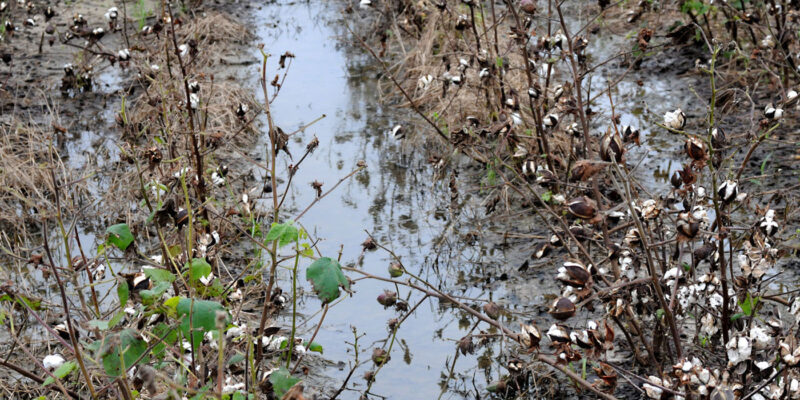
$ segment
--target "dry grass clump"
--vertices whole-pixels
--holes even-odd
[[[121,163],[136,163],[138,168],[119,168],[114,180],[119,186],[112,196],[118,204],[122,192],[126,204],[133,204],[142,200],[142,186],[149,192],[155,184],[176,184],[175,177],[182,171],[197,169],[193,157],[188,157],[195,152],[192,135],[197,139],[197,152],[204,157],[213,152],[214,158],[210,165],[204,165],[206,185],[211,185],[209,177],[221,164],[230,165],[243,162],[235,151],[253,143],[257,130],[252,126],[260,108],[250,90],[241,86],[234,80],[225,79],[225,70],[220,68],[226,57],[239,57],[245,43],[252,38],[252,34],[240,23],[219,11],[207,11],[190,20],[175,25],[175,40],[170,33],[171,26],[165,26],[160,34],[138,35],[138,39],[148,55],[144,60],[134,56],[134,68],[138,70],[139,83],[146,89],[125,109],[118,113],[117,122],[122,128]],[[188,101],[183,78],[184,74],[194,89],[190,90],[195,97]],[[142,173],[141,185],[132,186],[129,182],[137,182]],[[176,49],[185,49],[178,61]],[[242,116],[238,113],[242,108],[246,110]],[[196,107],[190,111],[188,104]]]
[[[85,182],[76,177],[65,165],[52,143],[52,136],[33,126],[18,123],[11,126],[0,126],[0,229],[8,233],[13,233],[19,237],[24,237],[32,225],[37,225],[44,219],[51,219],[56,208],[53,202],[53,178],[57,181],[60,189],[68,186],[77,199],[87,194]]]
[[[549,28],[540,20],[527,20],[524,14],[517,20],[505,10],[493,10],[487,5],[475,6],[473,11],[462,1],[435,2],[431,1],[412,2],[408,1],[397,7],[387,7],[381,11],[382,22],[376,22],[378,35],[368,42],[380,41],[380,46],[373,49],[387,64],[387,71],[395,80],[383,79],[382,86],[385,96],[428,117],[452,144],[471,153],[471,157],[485,164],[490,160],[479,155],[492,148],[502,155],[512,155],[520,146],[530,154],[551,154],[550,160],[558,166],[566,167],[572,141],[566,129],[574,122],[580,123],[575,101],[569,94],[569,71],[556,67],[541,48],[529,47],[527,57],[517,27],[518,21],[528,29],[556,34],[557,22]],[[562,118],[555,127],[548,126],[544,120],[550,112]],[[532,87],[541,93],[531,100],[528,94]],[[593,138],[587,149],[594,152],[596,145]],[[356,34],[366,38],[370,34],[362,31]],[[549,57],[557,59],[557,52],[553,51]],[[548,143],[542,143],[546,134]],[[379,32],[391,32],[388,36]]]
[[[246,119],[235,114],[240,103],[251,109],[258,108],[250,90],[242,87],[233,82],[221,82],[210,68],[216,66],[226,56],[238,53],[241,45],[252,39],[252,34],[246,27],[229,16],[217,11],[207,11],[201,16],[176,26],[175,33],[178,46],[188,45],[188,55],[182,55],[185,72],[190,82],[195,80],[199,85],[199,106],[197,111],[199,129],[208,135],[216,135],[216,140],[223,139],[227,143],[232,138],[227,135],[240,132],[253,133],[252,129],[242,129]],[[137,128],[147,126],[152,134],[154,126],[160,126],[162,133],[180,131],[180,124],[185,122],[187,97],[182,79],[181,67],[175,56],[175,43],[167,34],[154,38],[142,37],[142,41],[150,47],[148,64],[140,65],[139,68],[149,89],[133,106],[129,112],[131,116],[129,124]],[[134,132],[134,136],[138,137],[140,132]],[[225,135],[220,139],[219,134]]]
[[[253,35],[245,26],[228,15],[218,11],[207,11],[196,18],[183,21],[175,26],[175,38],[179,45],[188,44],[192,47],[191,56],[184,62],[194,70],[203,71],[209,67],[219,64],[225,56],[232,56],[236,54],[236,45],[243,45],[253,39]],[[149,46],[150,62],[159,65],[163,68],[174,62],[174,72],[180,73],[175,57],[172,37],[165,28],[166,34],[154,35],[140,35],[142,43]],[[169,53],[169,62],[164,49],[165,45]],[[190,42],[194,40],[194,45]],[[157,49],[161,51],[153,51]]]

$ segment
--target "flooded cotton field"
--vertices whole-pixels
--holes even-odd
[[[319,399],[644,399],[759,400],[800,399],[800,208],[800,98],[800,2],[793,0],[301,0],[297,1],[3,0],[0,9],[0,399],[308,400]]]

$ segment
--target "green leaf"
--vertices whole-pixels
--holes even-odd
[[[148,356],[141,357],[147,350],[148,345],[134,329],[127,329],[113,335],[109,335],[103,339],[103,343],[101,347],[99,356],[102,358],[102,362],[104,369],[109,376],[120,376],[138,360],[142,357],[141,362],[149,362]]]
[[[278,239],[278,245],[282,247],[297,240],[299,236],[298,229],[294,226],[292,221],[288,221],[280,224],[276,223],[273,223],[265,239],[267,243]]]
[[[245,360],[245,356],[242,352],[237,352],[229,358],[226,364],[227,366],[232,365],[240,362]]]
[[[74,361],[68,361],[63,364],[52,373],[59,379],[63,379],[73,371],[77,369],[77,363]],[[42,387],[48,386],[56,381],[52,377],[48,376],[42,384]]]
[[[102,330],[107,330],[109,329],[110,321],[106,321],[100,320],[94,319],[96,320],[90,320],[88,323],[89,326],[92,327]]]
[[[173,273],[165,269],[157,268],[152,268],[148,267],[142,269],[146,277],[148,277],[153,283],[157,283],[164,282],[170,283],[174,282],[176,278]]]
[[[284,367],[282,367],[276,371],[275,371],[270,374],[269,380],[272,385],[275,394],[277,398],[282,398],[284,394],[296,384],[302,380],[292,377],[288,370]]]
[[[129,288],[127,283],[122,277],[118,276],[117,279],[117,294],[120,302],[120,306],[124,309],[129,298]]]
[[[349,289],[349,282],[346,276],[342,272],[340,264],[335,260],[328,257],[324,257],[317,260],[310,265],[306,272],[306,279],[311,282],[315,291],[320,299],[324,303],[329,303],[339,297],[340,293],[339,288]]]
[[[94,353],[98,352],[102,344],[102,340],[96,340],[91,342],[84,345],[84,349],[90,351]]]
[[[300,252],[301,256],[308,258],[313,258],[314,254],[313,250],[308,243],[302,243],[301,246],[301,250]]]
[[[710,10],[711,6],[706,4],[702,1],[698,0],[689,0],[682,4],[681,11],[685,13],[691,13],[692,11],[698,15],[704,15]]]
[[[176,245],[169,247],[169,253],[171,257],[177,257],[182,251],[181,246],[177,245]]]
[[[198,285],[198,292],[202,297],[209,298],[216,298],[224,292],[225,288],[217,277],[216,277],[210,286],[206,286],[201,283]]]
[[[541,197],[542,201],[546,203],[550,203],[552,199],[552,193],[551,191],[547,191],[543,193],[542,193]]]
[[[201,278],[208,276],[211,272],[212,268],[205,259],[199,258],[193,258],[191,263],[187,263],[185,267],[189,270],[190,283],[198,283]]]
[[[108,324],[109,328],[112,328],[118,324],[122,319],[125,315],[125,312],[121,310],[117,313],[109,320]]]
[[[142,299],[142,304],[149,305],[161,298],[166,291],[171,287],[171,283],[167,282],[158,282],[152,289],[148,289],[140,291],[139,293]]]
[[[321,354],[323,353],[323,349],[322,345],[316,342],[310,342],[312,343],[308,346],[308,350],[313,352],[317,352]],[[304,345],[309,345],[306,343],[304,343]]]
[[[753,298],[749,292],[744,301],[740,302],[739,305],[743,312],[747,316],[752,316],[755,311],[756,306],[761,298],[757,296],[757,297]]]
[[[211,391],[211,385],[209,384],[200,389],[195,396],[192,397],[191,400],[206,400],[209,396],[206,395],[206,393]]]
[[[160,360],[164,359],[167,345],[172,345],[178,341],[178,331],[163,322],[159,322],[152,330],[152,334],[160,338],[163,338],[163,341],[159,341],[153,348],[152,353],[153,358]]]
[[[760,166],[760,169],[761,175],[765,175],[766,170],[766,166],[772,156],[773,153],[770,153],[765,157]]]
[[[164,301],[164,303],[163,304],[167,311],[168,315],[174,318],[177,317],[177,305],[178,305],[181,298],[182,297],[176,296]]]
[[[735,321],[745,316],[745,314],[743,313],[736,313],[730,317],[731,321]]]
[[[36,299],[27,297],[18,293],[16,296],[17,303],[21,305],[26,305],[33,310],[38,311],[42,309],[41,300]],[[11,298],[4,294],[4,298],[11,299]]]
[[[226,313],[225,325],[229,324],[230,317],[227,313],[227,311],[220,303],[212,301],[185,298],[181,298],[177,305],[176,309],[178,318],[182,318],[180,329],[188,340],[191,325],[193,341],[195,345],[195,350],[202,342],[203,337],[206,332],[217,329],[216,322],[217,311]],[[189,317],[191,313],[191,322]]]
[[[487,173],[486,177],[487,185],[492,186],[496,185],[497,178],[497,174],[492,164],[487,164]]]
[[[106,232],[108,233],[107,243],[111,244],[124,252],[128,247],[134,240],[133,236],[128,225],[126,224],[117,224],[107,228]]]

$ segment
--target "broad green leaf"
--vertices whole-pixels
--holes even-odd
[[[329,303],[339,297],[340,293],[339,288],[349,289],[349,282],[346,276],[342,272],[340,264],[335,260],[328,257],[323,257],[313,262],[308,268],[306,272],[306,279],[311,282],[317,295],[323,303]]]
[[[265,239],[267,243],[278,239],[278,245],[282,247],[297,240],[299,236],[298,229],[294,226],[292,221],[287,221],[289,222],[279,224],[277,223],[273,223]]]
[[[197,348],[202,342],[204,334],[209,331],[216,330],[216,316],[218,311],[226,313],[225,326],[229,323],[230,317],[227,313],[227,311],[220,303],[212,301],[185,298],[181,298],[177,305],[176,309],[178,318],[182,318],[180,329],[188,340],[191,326],[193,342]],[[189,317],[191,313],[191,322]]]
[[[170,256],[175,257],[177,257],[182,251],[180,246],[179,245],[175,245],[170,247],[169,248],[169,252]]]
[[[148,278],[154,283],[164,282],[171,283],[176,279],[175,275],[171,272],[165,269],[148,267],[143,269],[143,271]]]
[[[222,293],[223,293],[225,289],[221,282],[218,278],[215,278],[210,286],[206,286],[201,283],[198,286],[198,292],[202,297],[209,298],[214,298],[218,297]]]
[[[103,339],[103,344],[100,348],[100,355],[104,369],[109,376],[120,376],[140,358],[147,350],[148,345],[134,329],[126,329],[117,334],[109,335]],[[145,362],[149,361],[149,357],[144,356],[141,361]]]
[[[142,299],[142,304],[149,305],[161,298],[166,291],[171,287],[171,283],[167,282],[158,282],[152,289],[148,289],[140,291],[139,293]]]
[[[115,326],[124,318],[125,314],[125,312],[121,310],[117,313],[109,320],[109,325],[108,323],[109,328],[113,328]]]
[[[111,244],[123,251],[127,249],[130,244],[135,240],[127,224],[117,224],[112,226],[108,227],[106,231],[108,235],[107,243]]]
[[[272,385],[275,394],[277,398],[282,398],[285,393],[296,384],[302,380],[291,376],[290,372],[284,367],[282,367],[276,371],[272,372],[269,377],[269,380]]]
[[[174,318],[177,317],[177,305],[178,305],[181,298],[182,297],[176,296],[173,297],[165,301],[163,304],[166,309],[167,313],[167,315]]]
[[[74,361],[68,361],[63,364],[52,373],[59,379],[63,379],[73,371],[77,369],[77,363]],[[52,377],[48,376],[42,384],[43,387],[51,384],[55,382],[55,381]]]
[[[178,341],[178,331],[172,328],[164,322],[160,322],[153,328],[152,333],[155,336],[159,338],[163,338],[163,340],[158,342],[153,348],[152,353],[153,358],[159,360],[163,359],[165,357],[167,345],[172,345]]]
[[[91,342],[84,345],[84,349],[94,353],[98,352],[102,344],[102,340],[96,340]]]
[[[207,276],[212,272],[212,268],[205,259],[199,258],[194,258],[191,262],[186,264],[185,266],[189,271],[190,282],[195,283],[199,282],[199,279]]]

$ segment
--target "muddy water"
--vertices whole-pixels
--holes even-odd
[[[316,2],[291,4],[282,2],[264,7],[255,14],[258,40],[275,56],[288,50],[295,54],[286,82],[272,108],[276,123],[288,133],[324,114],[325,118],[297,136],[290,146],[296,158],[315,134],[320,140],[320,148],[305,161],[294,179],[295,184],[287,201],[300,211],[316,197],[310,183],[316,180],[324,183],[323,190],[328,190],[363,159],[369,165],[364,172],[345,182],[299,221],[315,237],[321,239],[319,247],[323,255],[335,257],[342,245],[342,264],[355,266],[362,252],[360,244],[367,236],[366,229],[379,241],[395,251],[410,270],[446,288],[459,270],[444,254],[437,258],[432,247],[443,235],[452,237],[447,212],[436,207],[447,202],[440,184],[431,183],[432,172],[423,159],[408,145],[389,137],[388,130],[396,123],[408,124],[408,116],[404,111],[381,107],[375,85],[376,71],[361,68],[368,60],[348,56],[335,35],[347,32],[335,21],[340,17],[336,6]],[[380,374],[371,392],[391,398],[436,398],[440,393],[441,376],[446,370],[445,361],[454,355],[454,341],[466,334],[455,313],[440,311],[437,301],[427,300],[404,324],[398,333],[391,360]],[[353,296],[331,308],[316,340],[324,346],[324,357],[344,367],[330,367],[322,373],[334,379],[329,385],[338,386],[349,370],[348,364],[353,361],[352,347],[344,343],[353,341],[352,325],[365,337],[359,338],[360,361],[367,360],[373,347],[379,347],[388,334],[387,321],[398,314],[392,309],[385,309],[374,300],[385,289],[396,289],[378,282],[358,281]],[[373,274],[388,277],[389,254],[379,251],[365,253],[359,267]],[[303,299],[303,316],[310,316],[319,310],[320,304],[302,278],[302,287],[308,294]],[[351,382],[364,389],[363,373],[373,365],[369,363],[356,372]],[[474,369],[475,361],[460,359],[460,366]],[[276,57],[269,64],[269,76],[275,75]],[[478,297],[486,293],[474,289],[463,294]],[[319,317],[317,313],[303,329],[311,329]],[[422,297],[414,292],[408,301],[412,305]],[[343,398],[358,398],[357,392],[344,392]],[[287,275],[283,281],[285,291],[290,283]],[[258,74],[257,67],[253,67],[251,79]],[[409,293],[401,288],[401,295],[404,299]]]

